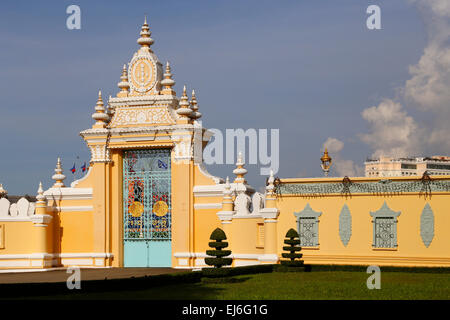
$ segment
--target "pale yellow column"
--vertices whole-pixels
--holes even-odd
[[[273,173],[272,170],[270,175],[266,189],[266,197],[265,208],[261,209],[261,214],[264,219],[264,255],[260,256],[259,260],[263,264],[276,264],[279,260],[277,247],[277,221],[278,223],[279,210],[276,205],[276,195],[274,191],[274,180]]]
[[[47,209],[46,211],[47,203],[46,199],[43,193],[42,184],[40,183],[38,192],[36,205],[35,210],[35,214],[30,217],[34,227],[34,253],[43,255],[35,260],[33,260],[34,266],[40,266],[42,267],[51,266],[51,262],[46,264],[46,259],[51,261],[52,257],[48,249],[52,247],[52,242],[53,238],[52,229],[48,226],[53,218],[51,214],[47,214]]]
[[[230,245],[225,249],[229,250],[233,250],[232,222],[232,218],[235,213],[234,208],[234,203],[231,194],[232,194],[231,187],[229,182],[229,178],[227,176],[225,187],[223,193],[222,210],[217,213],[222,225],[222,229],[225,233],[227,240],[226,240]]]

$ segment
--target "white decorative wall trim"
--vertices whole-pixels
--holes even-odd
[[[261,260],[265,258],[266,255],[270,258],[276,257],[278,259],[278,255],[271,255],[251,254],[232,254],[228,257],[235,259]],[[177,258],[205,258],[209,256],[205,254],[207,253],[197,252],[176,252],[178,253],[174,253],[174,257]]]
[[[32,253],[30,254],[3,254],[5,255],[0,254],[0,260],[4,260],[21,259],[50,259],[54,257],[54,254],[44,253]]]
[[[47,211],[60,212],[90,212],[94,210],[93,206],[64,206],[62,207],[47,207]]]
[[[5,255],[0,254],[0,260],[17,259],[43,259],[64,258],[110,258],[114,256],[112,253],[58,253],[54,254],[46,253],[33,253],[29,254],[3,254]]]
[[[222,203],[197,203],[199,204],[194,204],[194,208],[197,209],[221,209],[222,207]]]
[[[258,259],[259,261],[270,262],[276,262],[280,259],[279,258],[276,254],[262,254],[264,255],[260,255]]]
[[[93,188],[50,188],[44,192],[44,194],[48,200],[88,200],[92,199],[93,195]]]
[[[14,216],[0,216],[0,222],[31,222],[30,216],[26,217]]]
[[[52,219],[52,217],[51,215],[43,214],[38,214],[30,217],[30,219],[35,225],[36,226],[45,226],[49,224]]]

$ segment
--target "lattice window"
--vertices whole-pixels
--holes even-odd
[[[396,227],[393,217],[380,217],[375,219],[375,247],[380,248],[393,248],[396,246],[395,239],[395,231]]]
[[[373,218],[373,248],[397,248],[397,218],[400,214],[400,212],[396,212],[390,209],[385,202],[379,210],[375,212],[370,212],[370,214]]]
[[[307,204],[302,212],[294,212],[294,214],[297,218],[297,229],[299,234],[300,242],[301,247],[315,247],[319,246],[319,221],[318,217],[323,213],[321,212],[316,212]]]
[[[265,236],[264,231],[264,223],[257,223],[257,247],[264,247]]]
[[[0,249],[4,249],[5,248],[4,237],[4,225],[2,225],[4,224],[0,225]]]

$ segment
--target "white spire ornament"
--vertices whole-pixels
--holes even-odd
[[[42,184],[42,182],[40,182],[39,185],[38,191],[38,195],[36,196],[37,202],[41,203],[46,201],[44,200],[46,199],[44,195]]]
[[[118,86],[121,90],[120,94],[121,93],[122,95],[127,94],[128,94],[130,86],[128,80],[128,74],[126,66],[126,64],[123,65],[122,74],[120,78],[121,80],[118,84]]]
[[[267,183],[266,190],[268,195],[273,195],[275,187],[274,184],[275,179],[274,178],[273,170],[270,170],[270,175],[267,181]]]
[[[63,171],[61,165],[61,161],[59,157],[58,156],[57,163],[55,170],[54,169],[55,173],[52,177],[53,180],[55,180],[55,182],[53,186],[55,188],[60,188],[65,187],[63,181],[66,177],[63,173]]]
[[[188,98],[186,92],[186,86],[184,86],[183,91],[182,97],[180,98],[179,107],[176,111],[177,113],[180,117],[180,121],[183,123],[188,123],[189,121],[189,117],[192,113],[192,111],[190,107],[189,108],[189,103]]]
[[[141,45],[143,48],[147,48],[151,51],[150,47],[154,42],[154,40],[150,37],[151,35],[148,24],[147,23],[147,19],[145,15],[145,20],[140,33],[140,37],[137,41],[137,43]]]
[[[176,95],[175,91],[171,88],[175,85],[175,81],[172,78],[171,70],[169,62],[167,61],[163,80],[161,80],[161,85],[164,87],[161,93],[163,94],[172,95]]]
[[[108,114],[105,111],[104,104],[102,98],[101,91],[99,91],[98,95],[98,99],[95,108],[95,113],[91,115],[93,116],[92,117],[96,122],[93,127],[97,127],[104,128],[109,118]]]
[[[236,164],[237,168],[233,170],[233,172],[236,176],[234,183],[246,183],[244,176],[248,171],[244,168],[245,163],[243,159],[243,156],[241,151],[239,151],[238,156],[238,158]]]
[[[192,97],[190,103],[191,110],[193,111],[190,117],[195,120],[198,120],[203,115],[199,112],[198,111],[198,104],[195,93],[195,90],[192,90]]]

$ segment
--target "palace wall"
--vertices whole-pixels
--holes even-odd
[[[214,219],[213,209],[203,212],[204,223],[198,225],[204,228],[203,233],[194,234],[198,240],[195,266],[205,266],[203,260],[211,231],[221,222],[227,236],[234,257],[233,266],[252,264],[267,263],[264,258],[276,254],[276,262],[280,259],[286,232],[292,227],[299,232],[302,243],[303,260],[308,264],[376,265],[405,266],[450,267],[450,214],[450,179],[440,176],[434,176],[428,181],[418,177],[383,179],[375,178],[352,178],[346,181],[340,178],[282,179],[276,189],[276,209],[280,210],[277,217],[268,219],[261,217],[261,213],[238,209],[234,194],[234,212],[227,221],[220,220],[221,213],[220,209],[215,211],[218,218]],[[267,238],[268,227],[276,226],[276,238]],[[269,249],[274,245],[276,250]]]

